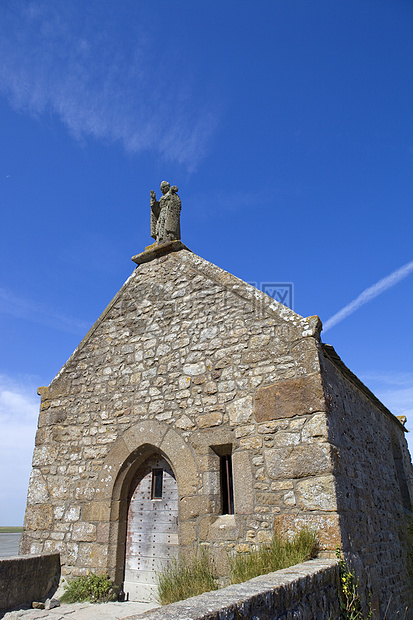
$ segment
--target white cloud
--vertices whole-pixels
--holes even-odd
[[[364,379],[384,386],[388,385],[404,387],[413,386],[413,372],[396,372],[370,371],[363,374]]]
[[[400,388],[387,388],[382,387],[378,389],[377,394],[378,398],[390,409],[390,411],[396,415],[405,415],[408,420],[407,426],[409,430],[413,430],[413,382],[410,387]]]
[[[39,399],[36,393],[36,388],[31,380],[15,380],[0,374],[0,525],[21,525],[23,522],[27,491],[39,409]]]
[[[390,372],[379,372],[370,372],[362,374],[362,379],[382,402],[396,415],[406,415],[413,430],[413,373],[406,372],[402,373]]]
[[[18,296],[9,290],[4,288],[0,288],[0,313],[6,314],[15,318],[26,320],[55,329],[79,335],[85,335],[91,326],[91,323],[74,318],[54,311],[44,304],[37,303],[32,300]]]
[[[347,305],[337,313],[327,320],[323,327],[323,332],[327,331],[346,318],[357,310],[363,305],[395,285],[413,272],[413,261],[411,261],[382,279],[372,286],[366,289],[354,300]]]
[[[196,92],[189,86],[191,82],[186,60],[179,55],[177,42],[172,33],[166,36],[150,24],[145,27],[139,19],[139,5],[130,4],[131,23],[123,21],[122,12],[114,9],[112,3],[98,2],[38,1],[16,0],[0,7],[0,90],[15,109],[37,116],[45,113],[57,115],[76,139],[80,140],[90,137],[122,143],[126,150],[137,152],[155,149],[167,159],[175,160],[193,169],[205,153],[209,140],[217,125],[218,108],[216,95],[208,91]]]
[[[406,427],[409,431],[406,438],[408,442],[411,453],[413,452],[413,373],[409,372],[398,373],[394,372],[383,372],[375,371],[360,374],[360,378],[388,409],[395,415],[399,416],[403,415],[407,417]]]

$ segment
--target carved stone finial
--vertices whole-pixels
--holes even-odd
[[[163,195],[157,201],[155,191],[151,191],[150,205],[151,207],[151,235],[155,240],[157,244],[163,243],[169,241],[181,239],[180,226],[180,221],[181,201],[177,193],[179,187],[171,186],[167,181],[162,181],[160,188]]]

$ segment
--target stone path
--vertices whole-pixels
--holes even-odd
[[[4,620],[109,620],[125,620],[132,617],[134,618],[138,615],[143,614],[147,611],[159,607],[156,603],[121,602],[113,602],[102,604],[81,603],[71,604],[63,604],[59,607],[49,610],[44,610],[30,609],[7,612],[3,617],[0,611],[0,617]]]

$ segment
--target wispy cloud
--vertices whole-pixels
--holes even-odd
[[[128,151],[158,150],[166,159],[175,160],[193,169],[205,153],[218,121],[217,96],[207,92],[195,92],[184,59],[180,57],[176,39],[170,31],[167,35],[140,20],[138,4],[130,3],[128,13],[103,0],[89,2],[58,0],[12,0],[0,6],[0,90],[15,109],[37,116],[46,113],[56,114],[78,141],[90,137],[122,143]]]
[[[360,378],[385,405],[392,413],[399,416],[403,415],[407,417],[407,421],[406,426],[410,432],[407,436],[411,453],[413,453],[413,372],[388,372],[372,371],[368,372],[360,373]]]
[[[382,279],[372,286],[364,290],[357,298],[347,305],[325,322],[323,328],[323,332],[327,331],[346,318],[360,308],[360,307],[395,285],[413,272],[413,261],[411,261]]]
[[[401,388],[397,388],[379,389],[377,393],[379,399],[396,415],[404,415],[408,418],[410,427],[412,430],[413,418],[413,381],[409,387]]]
[[[84,335],[91,328],[91,323],[74,318],[61,313],[55,312],[44,304],[34,302],[33,300],[17,296],[12,292],[4,288],[0,288],[0,313],[6,314],[15,318],[26,320],[52,328],[78,335]]]
[[[402,388],[413,386],[413,372],[398,372],[394,371],[390,372],[378,371],[371,371],[363,373],[363,380],[370,381],[383,386],[396,386],[399,388],[404,389]],[[413,407],[413,401],[412,404]]]
[[[36,394],[36,387],[30,379],[13,379],[4,375],[0,375],[0,525],[21,525],[23,520],[32,455],[39,408],[39,399]]]

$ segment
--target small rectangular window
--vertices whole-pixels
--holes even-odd
[[[152,488],[151,499],[162,499],[163,487],[163,469],[152,469]]]
[[[222,508],[222,514],[234,514],[233,482],[231,455],[225,455],[220,457],[220,468],[221,486]]]

